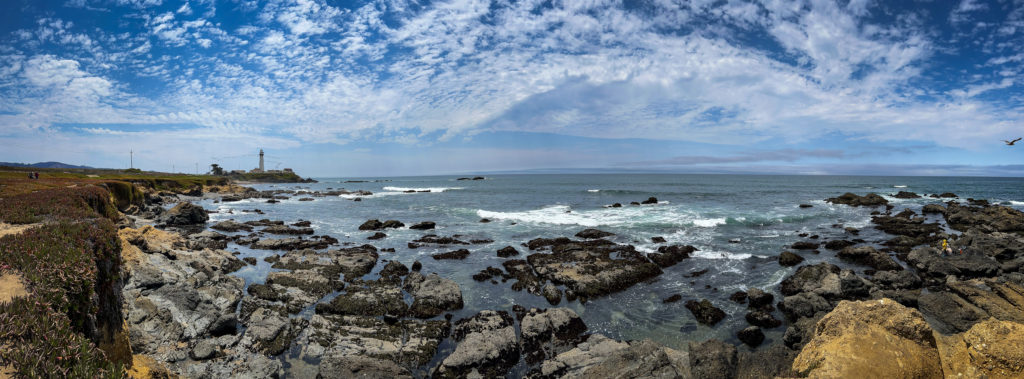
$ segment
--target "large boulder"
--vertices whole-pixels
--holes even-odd
[[[976,324],[964,333],[950,336],[937,335],[939,353],[943,370],[946,377],[987,378],[1019,378],[1024,376],[1024,324],[1008,321],[1000,321],[993,318]]]
[[[415,298],[409,310],[413,316],[421,318],[429,318],[439,315],[444,312],[463,308],[463,300],[461,291],[458,285],[452,280],[439,277],[436,273],[425,276],[418,272],[412,272],[405,278],[404,289]]]
[[[534,308],[528,311],[520,320],[521,338],[521,346],[527,363],[533,364],[555,356],[570,349],[579,343],[582,335],[587,329],[581,318],[573,311],[567,308],[556,308],[541,310]]]
[[[778,257],[778,261],[781,266],[788,267],[794,266],[799,264],[803,262],[804,258],[798,255],[788,251],[783,251]]]
[[[813,336],[793,362],[793,370],[813,378],[866,377],[909,378],[931,378],[943,376],[935,338],[931,329],[920,312],[887,299],[854,302],[844,301],[817,323]]]
[[[899,270],[904,269],[900,265],[887,254],[879,251],[870,246],[861,246],[859,247],[847,247],[841,250],[837,255],[840,259],[868,266],[880,271]]]
[[[207,211],[203,208],[190,202],[181,202],[162,214],[160,218],[163,224],[175,226],[183,226],[203,224],[209,219]]]
[[[515,331],[513,318],[506,311],[497,311],[485,310],[467,319],[460,320],[455,324],[452,337],[458,342],[455,351],[443,360],[435,373],[435,377],[443,378],[464,377],[468,376],[471,372],[478,376],[489,377],[501,376],[519,361],[520,351]]]
[[[700,301],[690,300],[685,303],[685,307],[692,313],[697,320],[699,322],[706,325],[713,326],[725,318],[726,315],[724,311],[716,307],[707,299],[703,299]]]

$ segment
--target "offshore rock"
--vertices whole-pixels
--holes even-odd
[[[837,197],[825,199],[828,202],[838,204],[843,204],[853,206],[879,206],[888,204],[888,201],[882,197],[874,193],[870,193],[864,196],[859,196],[849,192]]]
[[[583,242],[551,240],[552,254],[538,253],[527,256],[527,261],[539,277],[564,286],[576,295],[589,298],[623,290],[637,283],[654,277],[662,273],[660,267],[646,258],[632,246],[618,245],[602,240],[594,240]],[[531,249],[535,246],[535,241],[530,241]]]
[[[706,325],[713,326],[726,317],[725,313],[720,309],[712,305],[710,301],[706,299],[702,299],[701,301],[690,300],[685,303],[685,307],[692,313],[697,320],[699,322]]]

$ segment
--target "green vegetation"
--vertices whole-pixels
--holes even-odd
[[[28,188],[43,188],[28,190],[15,180],[1,180],[0,221],[15,223],[46,222],[41,226],[0,238],[0,270],[14,270],[22,276],[32,294],[0,306],[0,360],[0,364],[12,366],[19,375],[27,377],[121,377],[124,373],[123,367],[109,361],[107,355],[94,344],[120,327],[123,319],[120,302],[121,260],[120,242],[113,222],[118,216],[110,192],[97,185],[58,187],[60,180],[39,184],[42,180],[29,182]],[[106,187],[128,192],[127,199],[137,196],[127,183],[113,184]]]
[[[34,192],[23,193],[8,197],[0,198],[0,221],[13,224],[25,224],[39,222],[49,219],[67,219],[72,220],[89,218],[99,216],[115,219],[118,217],[116,208],[110,202],[110,195],[108,191],[96,186],[45,189]]]

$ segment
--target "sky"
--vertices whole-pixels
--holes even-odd
[[[1024,176],[1024,141],[1012,147],[1001,141],[1024,136],[1024,0],[844,1],[629,0],[521,1],[127,0],[3,0],[0,13],[0,162],[58,161],[89,166],[183,172],[207,171],[212,162],[229,169],[253,169],[262,147],[269,169],[290,167],[303,176],[386,176],[498,172],[662,172],[804,174]]]

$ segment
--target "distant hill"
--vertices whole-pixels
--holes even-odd
[[[86,166],[82,166],[72,165],[60,162],[55,162],[51,161],[49,162],[42,162],[31,164],[18,163],[6,162],[0,162],[0,166],[19,167],[46,168],[76,169],[92,169],[92,167]]]

